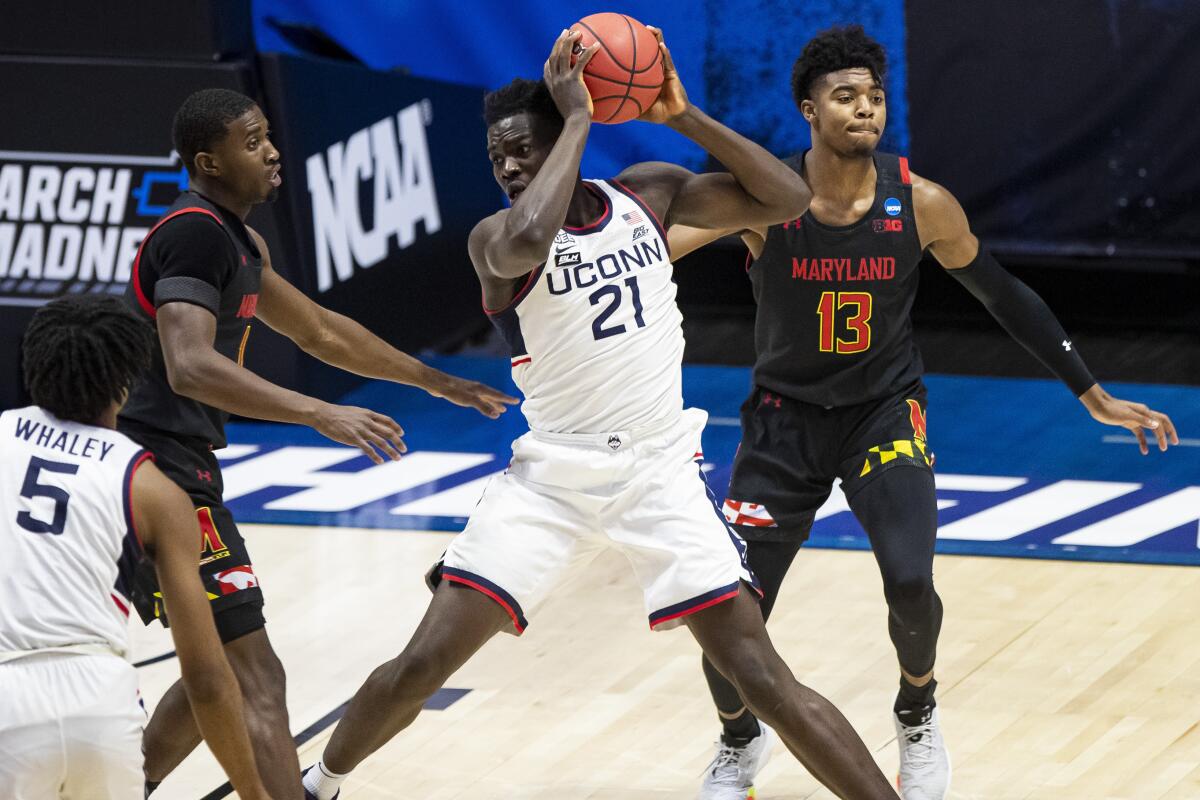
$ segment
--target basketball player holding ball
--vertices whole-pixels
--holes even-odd
[[[591,28],[599,42],[572,54],[585,32],[565,31],[556,40],[539,82],[518,79],[486,97],[487,147],[495,178],[513,204],[478,223],[468,242],[488,314],[511,348],[514,379],[525,395],[522,409],[531,431],[513,443],[513,459],[507,471],[493,478],[465,528],[429,574],[434,596],[424,618],[400,656],[378,667],[358,691],[318,763],[303,777],[307,793],[317,800],[334,800],[347,773],[415,720],[425,701],[488,640],[501,631],[520,635],[527,625],[526,614],[547,597],[566,568],[612,546],[627,555],[641,584],[652,630],[686,625],[706,654],[818,780],[842,798],[895,798],[895,793],[848,722],[827,700],[797,682],[766,636],[755,580],[742,561],[744,544],[716,513],[698,463],[705,412],[682,408],[681,371],[683,340],[664,223],[706,228],[728,225],[768,226],[803,214],[811,195],[800,176],[759,147],[691,106],[658,31],[613,14]],[[623,31],[663,60],[662,92],[639,114],[640,120],[668,125],[710,152],[730,173],[698,175],[662,162],[636,164],[610,180],[581,180],[580,163],[592,120],[593,102],[581,78],[602,49],[616,64],[637,69],[642,60],[609,39]],[[631,77],[614,111],[627,106]]]

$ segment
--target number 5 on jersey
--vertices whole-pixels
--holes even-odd
[[[53,502],[52,518],[48,521],[39,518],[26,509],[17,513],[16,522],[21,528],[32,533],[41,534],[61,535],[65,530],[70,495],[68,491],[58,486],[38,482],[42,471],[72,476],[78,472],[78,465],[53,461],[33,456],[30,460],[20,493],[22,497],[31,500],[38,498],[47,498]]]
[[[835,352],[839,354],[851,354],[863,352],[871,346],[871,332],[869,323],[872,313],[872,295],[865,292],[839,292],[825,291],[819,301],[817,312],[820,322],[820,335],[819,348],[821,352]],[[835,334],[835,321],[842,309],[848,307],[853,309],[845,319],[844,333],[854,338],[843,338],[840,332]]]

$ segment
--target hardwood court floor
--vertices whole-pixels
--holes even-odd
[[[1200,799],[1200,576],[1192,568],[938,556],[935,577],[946,607],[938,667],[943,725],[955,765],[951,798],[1073,800]],[[624,561],[610,552],[566,581],[554,599],[533,614],[525,636],[497,638],[446,684],[472,691],[444,711],[431,711],[361,766],[343,788],[344,800],[542,800],[692,800],[717,730],[699,666],[699,650],[685,630],[652,634],[647,627],[641,596]],[[429,600],[420,576],[452,537],[445,533],[244,525],[268,601],[269,631],[286,667],[293,731],[302,731],[346,701],[372,669],[403,646]],[[890,712],[897,676],[877,570],[869,552],[807,550],[793,566],[769,629],[797,676],[832,699],[852,721],[890,777],[898,763]],[[780,745],[759,779],[759,800],[830,797]],[[224,781],[207,750],[196,752],[155,794],[156,800],[198,800]],[[143,693],[150,708],[179,672],[176,661],[142,668]],[[171,649],[164,631],[136,628],[136,658],[140,660]],[[315,762],[332,730],[329,726],[300,749],[301,765]]]

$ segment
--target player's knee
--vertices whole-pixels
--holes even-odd
[[[232,658],[245,704],[253,711],[263,713],[286,708],[286,674],[280,661],[273,651],[269,649],[255,653],[253,658]]]
[[[773,668],[769,659],[751,654],[732,658],[726,666],[726,673],[737,688],[740,695],[750,708],[772,708],[777,704],[786,680],[789,676],[782,675],[778,669]]]
[[[901,611],[926,607],[930,604],[935,595],[932,574],[915,573],[891,578],[885,585],[885,594],[889,604],[894,609]]]
[[[276,660],[274,664],[269,663],[260,665],[254,670],[239,676],[244,704],[253,712],[259,714],[286,714],[286,676],[281,664]]]
[[[440,658],[435,654],[422,650],[406,651],[383,667],[384,673],[381,677],[386,681],[390,692],[395,695],[414,696],[424,699],[430,696],[440,688],[448,676]]]

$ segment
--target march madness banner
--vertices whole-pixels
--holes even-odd
[[[154,221],[187,184],[184,168],[173,152],[170,124],[175,110],[192,91],[208,87],[223,87],[255,94],[246,64],[168,65],[74,59],[24,61],[0,58],[0,86],[4,87],[6,122],[0,129],[0,408],[24,402],[19,365],[20,336],[36,308],[61,294],[123,292],[139,244]]]

